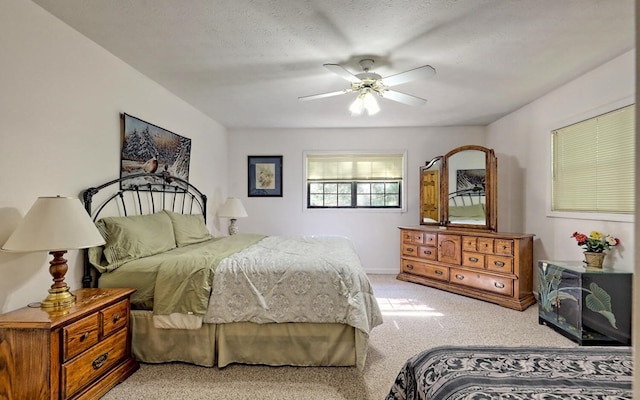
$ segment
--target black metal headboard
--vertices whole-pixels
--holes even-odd
[[[152,214],[162,210],[167,210],[183,214],[201,214],[206,221],[206,210],[207,196],[187,181],[170,175],[166,171],[159,173],[140,173],[128,175],[108,182],[98,186],[88,188],[81,193],[85,208],[94,222],[105,216],[120,216]],[[98,283],[93,278],[98,272],[90,265],[87,252],[85,251],[83,276],[82,281],[83,287],[91,287],[93,283]]]
[[[486,195],[484,187],[473,187],[475,188],[463,189],[449,193],[449,205],[454,206],[467,206],[471,205],[484,203],[484,198]]]

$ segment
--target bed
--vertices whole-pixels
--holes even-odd
[[[486,224],[486,213],[485,209],[486,197],[485,191],[483,187],[474,187],[474,188],[458,190],[449,194],[449,202],[448,213],[450,222],[458,224],[478,225],[482,225]]]
[[[614,399],[619,400],[632,398],[632,348],[614,347],[547,348],[533,347],[467,347],[445,346],[424,351],[410,358],[400,370],[386,400],[467,399],[562,399],[568,398],[584,400],[593,399]]]
[[[90,249],[86,255],[83,283],[84,287],[132,287],[138,289],[131,297],[132,313],[132,350],[138,360],[146,363],[184,362],[198,365],[223,367],[232,363],[307,366],[354,366],[364,369],[371,330],[383,321],[371,286],[351,242],[345,237],[286,237],[245,234],[226,236],[212,235],[205,224],[207,197],[187,181],[161,174],[134,174],[85,190],[83,196],[85,207],[105,238],[106,245]]]

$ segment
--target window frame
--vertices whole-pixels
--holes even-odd
[[[372,150],[368,151],[360,150],[355,151],[339,150],[334,151],[303,151],[302,163],[303,165],[302,182],[303,190],[302,203],[303,212],[327,212],[327,210],[349,212],[389,212],[396,213],[401,212],[403,213],[407,211],[407,183],[408,179],[407,174],[407,150]],[[400,203],[399,207],[359,207],[355,206],[343,207],[309,207],[309,182],[307,180],[307,160],[309,156],[335,155],[337,156],[352,155],[356,156],[361,155],[389,155],[392,154],[402,155],[402,177],[399,181],[400,187],[399,193],[400,199]],[[384,180],[375,180],[379,182]],[[351,183],[356,181],[347,181]]]
[[[582,212],[576,211],[556,211],[552,210],[553,198],[553,173],[552,132],[561,128],[568,126],[590,119],[595,118],[601,115],[635,104],[635,99],[632,95],[619,100],[596,108],[584,113],[578,114],[570,118],[558,121],[550,126],[546,131],[546,145],[547,153],[546,165],[548,181],[546,188],[546,203],[547,217],[582,220],[590,220],[620,222],[629,222],[633,223],[635,220],[635,213],[630,214],[593,212],[586,211]]]

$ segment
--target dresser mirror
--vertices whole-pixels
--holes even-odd
[[[471,145],[466,145],[454,149],[443,156],[437,156],[420,168],[420,224],[497,231],[497,159],[493,150],[481,146]]]

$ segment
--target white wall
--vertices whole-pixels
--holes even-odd
[[[333,129],[241,130],[230,131],[229,180],[229,195],[240,197],[250,217],[238,220],[240,232],[287,235],[306,235],[319,234],[342,235],[349,237],[353,242],[366,271],[372,273],[399,273],[399,226],[414,226],[419,224],[419,167],[436,156],[445,154],[454,147],[466,144],[484,145],[484,127],[426,127],[422,128]],[[383,210],[304,210],[303,151],[347,151],[407,151],[407,212]],[[283,155],[283,198],[247,197],[247,159],[248,155]]]
[[[226,194],[227,179],[226,132],[224,128],[55,18],[29,0],[1,0],[0,5],[0,89],[0,244],[5,241],[38,196],[55,195],[78,196],[83,189],[118,177],[120,157],[120,125],[119,114],[125,112],[192,139],[190,180],[210,197],[210,222],[218,221],[211,216]],[[52,282],[47,268],[50,257],[47,253],[18,254],[0,252],[0,313],[44,299]],[[69,251],[66,256],[69,266],[66,282],[74,289],[80,287],[82,260],[78,251]]]
[[[590,220],[578,218],[554,218],[547,216],[550,181],[550,131],[576,121],[635,102],[635,51],[630,51],[561,87],[494,123],[488,127],[487,146],[495,148],[499,161],[499,226],[506,222],[514,229],[535,234],[534,259],[569,260],[582,260],[582,250],[570,236],[576,231],[588,233],[593,230],[611,234],[621,239],[622,245],[609,252],[604,264],[621,270],[634,271],[634,222],[617,222],[594,219]],[[504,221],[504,216],[523,215],[522,221]],[[524,186],[524,193],[518,190]]]

